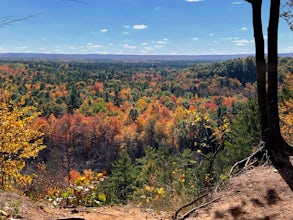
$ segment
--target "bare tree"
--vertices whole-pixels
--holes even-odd
[[[293,154],[293,148],[285,142],[280,131],[278,107],[278,29],[280,13],[280,0],[271,0],[268,30],[268,57],[266,63],[265,54],[265,47],[263,33],[261,9],[262,9],[262,0],[245,0],[252,5],[252,10],[253,24],[255,43],[256,60],[257,70],[257,82],[258,90],[257,88],[259,109],[261,125],[261,137],[264,142],[273,164],[279,171],[280,173],[287,182],[293,192],[293,167],[291,161]]]
[[[281,17],[283,17],[288,23],[288,24],[292,31],[293,31],[293,14],[292,10],[293,4],[293,0],[288,0],[282,7]]]

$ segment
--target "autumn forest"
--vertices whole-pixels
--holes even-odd
[[[20,191],[35,199],[45,199],[58,206],[68,206],[75,204],[94,206],[135,202],[143,206],[174,209],[198,196],[202,192],[213,187],[222,180],[226,179],[233,164],[252,153],[258,145],[260,137],[256,97],[256,65],[253,57],[221,61],[136,61],[92,61],[14,60],[0,60],[1,107],[0,112],[1,130],[0,140],[1,146],[0,188]],[[279,109],[282,133],[288,143],[293,143],[293,58],[279,58]],[[27,143],[34,153],[28,156],[24,149],[9,147],[14,136],[22,135],[21,143]],[[29,127],[29,132],[23,130],[24,124]],[[8,119],[11,126],[3,126]],[[15,140],[11,146],[18,146]],[[170,208],[170,200],[174,206]]]

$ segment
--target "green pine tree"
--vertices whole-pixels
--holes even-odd
[[[131,159],[126,149],[123,149],[121,152],[120,159],[116,162],[113,165],[112,175],[109,177],[105,184],[105,186],[107,193],[107,202],[110,203],[121,203],[126,204],[129,199],[132,195],[134,191],[134,187],[136,180],[136,171],[135,167],[132,163]]]
[[[220,152],[216,158],[215,165],[215,171],[218,175],[222,174],[226,172],[237,162],[245,158],[251,154],[254,146],[255,148],[258,144],[260,139],[260,124],[258,114],[258,108],[256,100],[250,100],[247,104],[243,109],[236,117],[233,121],[229,129],[231,131],[227,133],[226,139],[224,143],[224,149]]]
[[[80,98],[80,94],[75,86],[74,85],[71,89],[71,91],[68,98],[67,105],[67,111],[72,114],[74,111],[74,110],[79,108],[82,103],[81,96]]]

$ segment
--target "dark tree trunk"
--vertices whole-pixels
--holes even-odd
[[[262,5],[262,0],[253,1],[252,8],[253,10],[253,25],[254,29],[255,47],[256,53],[257,75],[257,87],[258,101],[260,117],[261,130],[261,134],[262,140],[267,141],[268,137],[267,130],[268,126],[267,107],[266,96],[267,98],[266,89],[266,72],[265,51],[265,47],[263,34],[262,19],[261,20],[262,15],[261,11]]]
[[[258,99],[261,128],[261,137],[264,142],[273,164],[279,171],[283,178],[288,184],[293,192],[293,167],[290,159],[293,154],[293,148],[285,142],[281,135],[279,122],[278,103],[278,29],[280,9],[280,0],[271,0],[270,15],[268,31],[268,77],[266,77],[266,68],[264,44],[262,28],[262,19],[261,14],[262,4],[262,0],[245,0],[250,3],[251,3],[253,11],[253,25],[255,41],[257,71]],[[268,79],[268,85],[266,88],[266,79]]]
[[[268,104],[268,117],[269,125],[270,141],[271,143],[278,142],[282,139],[280,131],[279,121],[278,106],[278,96],[277,98],[278,90],[278,47],[277,43],[278,41],[278,28],[279,18],[280,4],[280,0],[271,0],[270,17],[268,31],[268,98],[267,96]]]

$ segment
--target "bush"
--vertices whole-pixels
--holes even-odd
[[[224,149],[217,155],[215,163],[215,172],[218,176],[222,175],[226,175],[227,173],[234,164],[250,155],[252,152],[254,147],[258,145],[260,138],[260,124],[258,114],[258,108],[256,100],[250,100],[247,104],[243,109],[236,117],[232,122],[226,137],[224,144]]]

